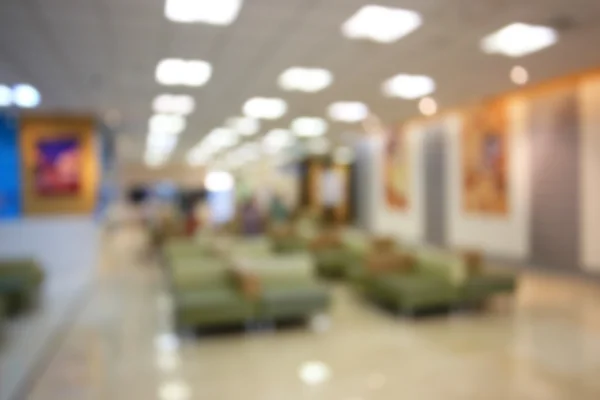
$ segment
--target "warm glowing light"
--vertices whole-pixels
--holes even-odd
[[[513,67],[510,73],[511,80],[516,84],[519,85],[525,85],[529,80],[529,74],[527,70],[523,67],[521,66],[517,66]]]
[[[438,106],[436,101],[433,98],[429,97],[425,97],[420,100],[419,105],[419,109],[422,114],[426,116],[431,116],[437,113]]]

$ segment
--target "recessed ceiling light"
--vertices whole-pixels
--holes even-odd
[[[233,189],[235,182],[233,177],[230,173],[223,171],[211,171],[205,176],[204,184],[207,190],[213,192],[217,192],[228,191]]]
[[[174,22],[185,23],[204,23],[214,25],[230,25],[237,17],[242,5],[242,0],[166,0],[165,5],[165,17]]]
[[[246,116],[254,118],[267,119],[273,120],[282,117],[287,111],[287,103],[281,99],[277,98],[270,98],[256,97],[248,100],[243,107],[243,111]]]
[[[325,137],[321,137],[311,139],[306,143],[306,147],[309,153],[316,155],[321,155],[326,154],[329,150],[331,146],[329,142]]]
[[[304,137],[313,137],[320,136],[326,133],[328,126],[327,122],[321,118],[311,117],[300,117],[293,120],[291,125],[291,129],[297,136]]]
[[[248,117],[234,117],[228,119],[226,125],[240,134],[246,136],[251,136],[257,133],[260,129],[260,123],[257,119]]]
[[[426,98],[422,98],[419,102],[419,109],[422,114],[426,116],[431,116],[435,114],[436,114],[438,108],[437,103],[433,98],[429,97],[424,97]]]
[[[146,140],[146,149],[155,153],[168,154],[174,149],[177,144],[177,136],[171,135],[167,135],[159,133],[149,133]]]
[[[405,99],[416,99],[430,94],[434,92],[436,88],[435,81],[430,77],[423,75],[417,75],[399,74],[384,82],[383,89],[384,94],[390,97],[397,97]]]
[[[187,163],[191,166],[197,166],[206,165],[212,157],[212,153],[208,152],[208,151],[201,147],[196,147],[191,150],[187,153],[186,159]]]
[[[292,145],[295,143],[295,139],[293,135],[289,130],[281,129],[274,129],[267,133],[263,139],[263,147],[267,153],[276,153],[287,147]]]
[[[367,106],[363,103],[359,102],[338,102],[330,105],[328,111],[329,116],[332,120],[337,121],[352,123],[359,122],[363,120],[368,116],[369,110]]]
[[[36,107],[40,104],[41,100],[41,96],[37,89],[30,85],[26,84],[19,84],[14,86],[12,92],[12,96],[13,102],[16,106],[24,108],[32,108]]]
[[[323,90],[331,84],[333,80],[333,76],[331,72],[325,69],[313,68],[294,67],[286,70],[279,77],[279,84],[282,89],[290,91],[299,91],[313,93]]]
[[[502,54],[511,57],[519,57],[542,50],[555,44],[558,39],[558,33],[551,27],[532,25],[520,23],[513,23],[485,37],[481,42],[481,47],[484,52],[492,54]]]
[[[368,5],[363,7],[342,25],[342,31],[345,36],[351,39],[365,39],[383,43],[389,43],[394,42],[409,34],[418,28],[422,23],[421,15],[416,12],[399,8],[386,7],[375,5]]]
[[[198,87],[207,83],[212,74],[212,66],[207,62],[199,60],[165,59],[158,63],[156,70],[156,78],[157,82],[163,85],[172,86],[178,85],[183,86]]]
[[[152,134],[153,132],[159,133],[177,135],[184,131],[186,127],[186,123],[185,119],[181,116],[177,115],[163,114],[156,114],[150,118],[149,123],[149,130]]]
[[[519,85],[523,85],[527,83],[529,79],[529,75],[527,70],[524,67],[520,66],[516,66],[514,67],[513,67],[510,73],[511,80],[516,84]]]
[[[191,114],[195,108],[195,101],[193,97],[189,95],[176,95],[164,94],[156,97],[153,102],[153,109],[155,113],[186,115]]]
[[[156,153],[146,153],[144,160],[145,165],[152,168],[156,168],[161,166],[165,164],[168,160],[168,156],[162,154]]]
[[[311,362],[306,362],[301,365],[298,372],[299,377],[303,383],[312,386],[317,385],[323,383],[328,380],[331,376],[331,372],[329,367],[325,363],[318,361],[309,361]]]
[[[228,148],[236,145],[239,141],[237,133],[231,129],[219,127],[212,130],[207,136],[203,142],[210,148],[217,150]]]
[[[4,85],[0,85],[0,107],[8,107],[12,105],[12,91],[9,87]]]
[[[336,164],[345,165],[350,164],[354,159],[354,153],[352,149],[346,146],[342,146],[337,148],[336,148],[333,155],[334,161]]]

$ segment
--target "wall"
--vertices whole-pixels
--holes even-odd
[[[600,77],[584,83],[580,88],[581,138],[581,159],[580,192],[581,204],[580,225],[582,229],[581,234],[581,246],[582,262],[585,270],[600,272]]]
[[[150,185],[167,181],[172,182],[183,187],[192,189],[194,188],[198,189],[203,187],[204,177],[205,173],[204,168],[200,167],[193,168],[186,165],[172,165],[161,168],[149,168],[142,164],[132,163],[117,165],[117,171],[118,183],[121,188],[126,188],[133,185]]]
[[[584,75],[500,97],[505,106],[507,151],[507,170],[506,191],[508,198],[507,213],[465,210],[463,140],[468,109],[453,111],[429,119],[406,122],[411,182],[409,207],[403,211],[389,207],[384,192],[385,135],[368,136],[371,152],[372,168],[362,167],[364,176],[369,175],[370,181],[361,180],[363,187],[372,194],[361,197],[361,215],[370,217],[362,225],[372,226],[375,232],[393,235],[407,242],[427,243],[427,229],[443,229],[444,246],[451,248],[476,248],[494,256],[566,270],[600,271],[600,128],[600,73]],[[443,142],[446,166],[444,180],[433,179],[425,173],[431,156],[429,138],[441,130],[446,138]],[[428,224],[432,215],[426,197],[434,184],[445,186],[442,197],[445,205],[445,224]]]
[[[86,280],[90,278],[97,264],[99,232],[99,228],[96,222],[89,216],[35,218],[25,218],[0,224],[0,258],[33,258],[39,261],[46,272],[48,280],[48,287]]]
[[[374,194],[373,202],[375,223],[372,230],[376,233],[396,236],[404,241],[417,243],[423,240],[424,234],[424,181],[422,165],[423,161],[423,134],[428,126],[413,125],[407,127],[406,136],[409,158],[408,162],[410,174],[409,185],[409,207],[404,211],[398,211],[390,207],[385,200],[382,181],[385,158],[383,156],[385,141],[381,136],[372,137],[372,149],[375,153],[373,159],[375,163],[372,173],[371,190]]]
[[[449,149],[447,161],[448,180],[447,225],[448,247],[458,247],[481,248],[494,255],[523,259],[528,258],[529,240],[529,208],[528,187],[529,176],[527,172],[528,168],[528,147],[526,117],[528,111],[526,103],[520,99],[516,99],[508,105],[509,121],[509,151],[510,155],[509,168],[509,212],[507,216],[493,216],[466,214],[463,207],[462,194],[463,171],[460,158],[461,154],[460,139],[462,124],[460,114],[456,113],[445,118],[444,123],[449,140]]]

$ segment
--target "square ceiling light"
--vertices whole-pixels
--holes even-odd
[[[391,43],[399,40],[417,29],[422,23],[422,19],[419,13],[412,11],[399,8],[386,7],[377,5],[368,5],[363,7],[342,25],[342,31],[345,36],[351,39],[365,39],[382,43]]]
[[[242,110],[247,117],[273,120],[282,117],[287,111],[287,104],[284,100],[277,98],[272,98],[257,97],[249,99],[244,105]]]
[[[502,54],[511,57],[521,57],[536,52],[553,45],[558,41],[558,34],[555,29],[549,27],[532,25],[521,23],[513,23],[485,37],[481,42],[481,47],[484,52],[491,54]]]
[[[187,115],[192,113],[195,108],[195,101],[193,97],[189,95],[176,95],[164,94],[156,97],[153,102],[153,109],[155,113],[161,114],[166,114]]]
[[[174,22],[183,23],[204,23],[214,25],[228,25],[235,21],[238,15],[242,5],[242,0],[165,0],[165,14],[166,18]]]
[[[326,121],[320,118],[312,117],[301,117],[292,121],[291,128],[296,135],[300,137],[315,137],[324,135],[328,129],[328,125]]]
[[[333,80],[333,76],[331,72],[325,69],[315,68],[292,67],[283,72],[279,77],[278,83],[281,88],[288,91],[297,91],[313,93],[323,90],[331,84]]]
[[[435,82],[431,77],[423,75],[417,75],[399,74],[384,82],[382,89],[384,94],[389,97],[397,97],[405,99],[416,99],[430,94],[434,92],[436,88]]]
[[[10,107],[12,104],[12,91],[9,87],[4,85],[0,85],[0,107]]]
[[[350,123],[354,123],[362,121],[368,116],[369,110],[367,106],[363,103],[359,102],[337,102],[330,105],[328,109],[328,114],[331,119],[335,121],[345,122]]]
[[[224,128],[220,127],[212,130],[206,137],[203,142],[210,150],[217,151],[235,146],[239,141],[237,133],[233,130],[228,128]]]
[[[186,127],[186,123],[185,119],[181,116],[177,115],[163,114],[156,114],[150,118],[149,123],[149,133],[157,133],[169,135],[177,135],[184,131]]]
[[[205,61],[199,60],[166,59],[159,62],[156,69],[156,79],[158,83],[168,86],[184,86],[197,87],[205,85],[209,80],[212,74],[212,68],[211,64]]]
[[[295,143],[295,139],[293,135],[289,130],[281,129],[274,129],[267,133],[263,139],[263,147],[266,152],[272,154],[276,153],[280,151],[289,146],[291,146]]]
[[[251,136],[257,133],[260,129],[260,123],[257,119],[248,117],[233,117],[228,119],[226,125],[230,128],[242,135],[247,136]]]

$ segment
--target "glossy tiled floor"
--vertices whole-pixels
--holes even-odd
[[[187,399],[252,400],[338,399],[342,400],[427,399],[600,400],[600,287],[551,278],[525,275],[516,302],[499,301],[489,311],[473,314],[457,314],[415,320],[392,316],[374,309],[357,298],[344,286],[332,287],[335,302],[329,319],[317,318],[311,326],[276,331],[262,330],[228,335],[175,338],[169,330],[169,300],[162,288],[160,275],[154,268],[115,268],[101,278],[60,346],[33,387],[29,398],[38,400],[131,399],[183,400]]]

